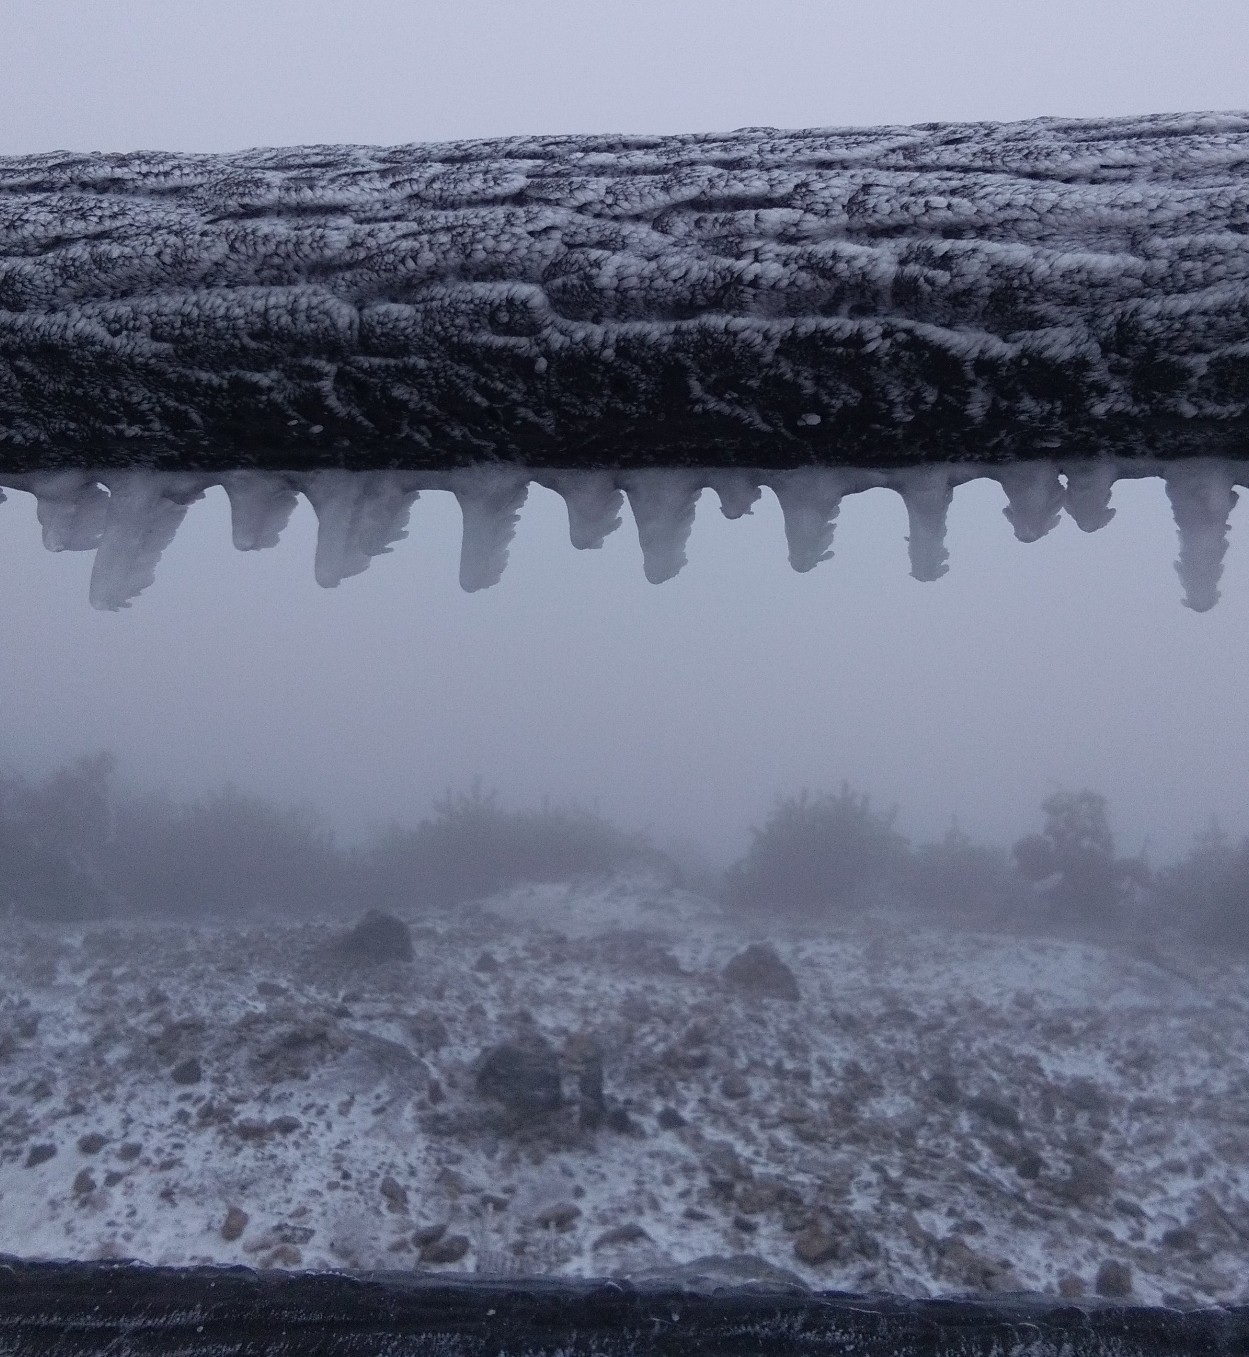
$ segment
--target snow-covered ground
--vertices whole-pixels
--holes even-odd
[[[1130,1287],[1137,1301],[1226,1300],[1249,1297],[1249,963],[1217,956],[918,925],[915,916],[865,918],[818,931],[769,930],[769,939],[798,982],[799,999],[765,997],[725,977],[725,964],[763,933],[725,922],[707,902],[669,888],[624,880],[590,886],[525,888],[457,913],[410,917],[416,960],[364,964],[332,950],[343,926],[304,923],[209,927],[3,925],[0,970],[0,1251],[30,1256],[233,1263],[285,1268],[443,1268],[480,1273],[643,1274],[665,1269],[765,1277],[770,1266],[815,1286],[926,1295],[1009,1289],[1071,1294]],[[501,1043],[544,1050],[559,1057],[565,1100],[559,1110],[524,1118],[478,1090],[481,1055]],[[602,1053],[607,1120],[592,1130],[580,1124],[577,1076],[593,1049]]]

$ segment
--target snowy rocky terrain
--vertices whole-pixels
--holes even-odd
[[[476,1273],[654,1274],[800,1280],[814,1287],[930,1294],[1006,1291],[1125,1295],[1146,1303],[1245,1299],[1249,1241],[1249,1043],[1245,1038],[1247,961],[1024,935],[919,927],[914,917],[868,917],[816,932],[770,930],[769,947],[696,896],[624,879],[590,886],[525,888],[466,911],[409,918],[414,958],[377,960],[342,947],[343,924],[40,927],[6,922],[0,960],[0,1251],[29,1256],[229,1263],[283,1269],[443,1269]],[[382,953],[402,957],[382,929]]]

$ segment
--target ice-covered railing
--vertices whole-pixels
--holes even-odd
[[[1163,477],[1179,533],[1178,571],[1188,606],[1202,612],[1216,603],[1237,486],[1249,486],[1249,461],[1186,459],[1154,466],[1138,458],[1125,467],[1106,460],[1061,464],[1046,460],[982,467],[964,463],[892,469],[806,467],[777,471],[753,469],[543,470],[490,465],[446,471],[179,472],[136,470],[63,470],[0,475],[0,485],[33,494],[45,546],[52,550],[94,550],[89,600],[97,609],[121,609],[153,581],[157,563],[192,504],[211,486],[222,485],[230,501],[234,545],[242,551],[275,546],[302,493],[312,505],[318,521],[314,574],[320,585],[333,588],[405,537],[410,509],[423,490],[454,493],[464,517],[459,583],[471,592],[499,581],[530,482],[558,492],[566,503],[573,547],[597,549],[621,524],[626,500],[636,525],[646,578],[658,585],[683,568],[698,497],[707,489],[715,492],[727,519],[747,515],[766,489],[780,502],[790,564],[803,573],[831,557],[835,523],[844,496],[879,487],[894,489],[906,503],[911,574],[919,580],[936,580],[947,572],[946,516],[957,485],[981,476],[999,481],[1007,499],[1003,511],[1021,542],[1037,541],[1056,525],[1064,509],[1084,531],[1095,531],[1113,518],[1112,491],[1117,477]]]
[[[395,147],[311,146],[216,155],[153,153],[0,157],[0,471],[147,467],[172,471],[449,469],[498,461],[536,468],[899,466],[966,460],[1235,457],[1249,453],[1249,114],[1186,114],[1131,118],[807,130],[746,129],[723,135],[535,137]]]

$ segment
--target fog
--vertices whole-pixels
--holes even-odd
[[[1249,526],[1236,510],[1218,606],[1201,614],[1182,606],[1175,522],[1159,479],[1118,483],[1111,524],[1087,536],[1068,519],[1035,544],[1015,541],[997,482],[961,485],[949,513],[949,575],[926,585],[908,577],[905,505],[885,488],[846,497],[829,562],[795,574],[774,495],[732,523],[703,495],[682,573],[649,585],[630,514],[599,551],[573,551],[563,502],[533,485],[501,583],[471,595],[457,585],[462,515],[451,493],[422,492],[403,542],[333,590],[313,581],[316,516],[303,500],[276,550],[236,553],[222,489],[194,504],[148,590],[115,614],[88,607],[91,553],[44,551],[31,496],[10,491],[0,513],[0,1191],[10,1248],[30,1257],[301,1268],[751,1281],[916,1296],[1024,1291],[1164,1303],[1176,1310],[1244,1299],[1249,1186],[1243,998],[1249,974]],[[1249,11],[1241,0],[628,0],[211,0],[6,0],[0,8],[0,153],[417,141],[527,133],[662,132],[1249,107]]]
[[[899,810],[908,833],[936,836],[954,815],[973,833],[1006,841],[1029,828],[1049,791],[1087,785],[1106,793],[1123,843],[1175,851],[1215,812],[1234,833],[1249,829],[1249,719],[1237,685],[1246,660],[1249,573],[1235,518],[1222,604],[1201,617],[1183,608],[1173,571],[1176,534],[1158,481],[1119,484],[1116,521],[1092,538],[1068,523],[1029,547],[1012,540],[999,487],[983,481],[958,490],[950,521],[951,574],[933,586],[907,579],[903,505],[885,490],[848,499],[837,528],[836,559],[801,577],[785,565],[779,510],[768,495],[749,519],[727,524],[704,496],[684,574],[658,588],[644,582],[630,523],[595,554],[570,550],[560,502],[534,487],[501,585],[469,597],[455,586],[460,516],[449,494],[426,494],[414,508],[410,540],[331,593],[312,584],[313,514],[304,504],[277,551],[234,554],[220,490],[193,508],[153,587],[125,613],[98,616],[85,606],[89,558],[40,550],[31,500],[15,493],[0,510],[3,646],[0,656],[0,748],[11,767],[45,770],[79,753],[111,748],[137,783],[188,792],[229,782],[279,800],[311,800],[350,838],[374,824],[419,817],[439,794],[480,779],[510,800],[575,799],[658,836],[693,836],[726,861],[779,793],[849,782]],[[0,149],[213,149],[313,141],[391,142],[534,131],[675,130],[1114,113],[1249,105],[1241,52],[1249,21],[1238,3],[887,5],[801,3],[753,4],[336,4],[28,3],[10,0],[1,24]]]

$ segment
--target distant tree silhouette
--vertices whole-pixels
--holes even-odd
[[[1041,803],[1045,821],[1042,833],[1024,837],[1014,844],[1013,855],[1019,874],[1041,888],[1040,894],[1052,904],[1056,916],[1067,921],[1104,920],[1118,912],[1132,886],[1148,882],[1148,872],[1141,859],[1116,859],[1105,797],[1096,792],[1084,790],[1076,792],[1058,791]]]
[[[745,908],[767,908],[803,916],[860,907],[884,895],[899,882],[908,854],[907,841],[893,829],[896,811],[883,812],[872,809],[869,796],[855,792],[845,782],[838,793],[806,791],[778,800],[763,827],[751,829],[752,841],[745,855],[725,873],[725,902]]]
[[[1018,879],[1006,854],[1000,847],[975,843],[955,822],[940,841],[921,845],[914,851],[908,894],[915,906],[926,910],[973,919],[997,915],[1017,899],[1020,889]]]

